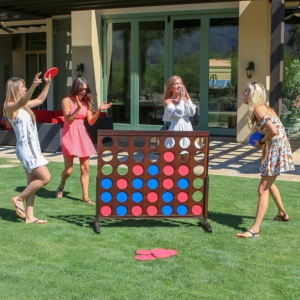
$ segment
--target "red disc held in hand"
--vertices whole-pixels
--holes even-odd
[[[50,74],[51,75],[51,79],[55,77],[56,76],[58,72],[58,68],[57,67],[53,67],[49,69],[48,69],[45,74],[45,78],[49,78]]]
[[[152,255],[139,255],[135,257],[135,259],[140,260],[154,260],[157,258]]]
[[[136,250],[136,254],[143,255],[150,255],[153,253],[149,250],[139,249],[141,250]]]

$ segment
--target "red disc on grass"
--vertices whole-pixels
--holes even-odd
[[[157,258],[152,255],[139,255],[135,257],[135,259],[140,260],[154,260]]]
[[[169,249],[167,250],[171,256],[177,255],[178,253],[179,252],[173,249]]]
[[[56,76],[58,72],[58,68],[57,67],[53,67],[53,68],[48,69],[45,74],[45,78],[49,78],[50,74],[51,75],[51,79],[55,77]]]
[[[139,249],[141,250],[136,250],[136,254],[143,255],[151,255],[152,254],[151,250]]]
[[[172,255],[168,252],[170,251],[163,249],[165,250],[152,250],[152,255],[157,258],[167,258],[171,256]]]

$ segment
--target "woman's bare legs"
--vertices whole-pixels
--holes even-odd
[[[79,157],[81,174],[80,180],[81,180],[82,191],[83,201],[88,203],[90,204],[94,204],[94,202],[89,199],[88,191],[89,187],[89,157],[81,157],[80,159]]]
[[[274,183],[270,188],[270,193],[277,207],[278,212],[276,217],[274,218],[280,221],[287,221],[290,219],[288,215],[287,215],[283,205],[279,189],[277,187]],[[285,219],[282,219],[283,218]]]
[[[73,169],[73,164],[74,156],[65,156],[64,159],[64,163],[65,169],[62,171],[61,176],[61,181],[58,188],[56,192],[56,197],[58,198],[62,198],[63,194],[63,190],[66,182],[72,173]]]
[[[261,225],[263,219],[268,207],[269,197],[269,191],[273,184],[276,178],[276,176],[262,176],[261,179],[258,189],[259,198],[255,220],[249,231],[242,233],[237,234],[238,237],[242,237],[246,238],[250,237],[259,236],[260,225]]]
[[[23,203],[25,199],[26,201],[26,218],[25,222],[28,223],[34,222],[36,219],[34,216],[33,211],[35,195],[36,191],[48,184],[51,178],[51,174],[46,166],[42,166],[35,169],[30,174],[26,169],[27,184],[28,184],[21,194],[13,198],[18,204],[22,202],[24,209],[24,205]]]

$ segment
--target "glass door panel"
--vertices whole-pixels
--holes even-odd
[[[131,83],[131,64],[130,60],[131,44],[131,23],[107,23],[107,39],[106,62],[107,78],[108,82],[107,87],[107,102],[113,102],[112,108],[107,111],[108,115],[113,117],[114,123],[121,123],[130,124],[131,120],[130,114],[131,100],[131,91],[130,87]]]
[[[236,128],[237,118],[237,92],[238,70],[238,18],[227,18],[223,19],[210,19],[210,42],[209,65],[208,118],[208,127],[221,128]]]
[[[42,53],[43,54],[26,54],[26,77],[27,85],[30,86],[36,73],[40,72],[41,70],[42,74],[40,78],[43,78],[44,74],[44,73],[47,69],[46,68],[46,54]],[[36,99],[43,89],[45,85],[44,79],[43,81],[42,79],[42,83],[36,87],[32,96],[31,99]],[[38,109],[47,109],[47,98],[43,103],[42,105],[38,106]]]
[[[193,126],[198,126],[199,121],[200,109],[200,37],[200,20],[199,19],[195,20],[174,20],[173,36],[173,40],[174,74],[180,76],[183,80],[186,86],[192,101],[197,107],[197,111],[195,116],[191,118],[191,122]]]
[[[162,119],[164,106],[163,105],[164,81],[164,74],[165,38],[165,21],[146,21],[139,23],[139,124],[163,125]]]

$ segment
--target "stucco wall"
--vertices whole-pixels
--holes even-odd
[[[249,80],[246,75],[246,69],[250,61],[254,61],[255,67],[254,74],[250,81],[252,82],[256,81],[262,83],[269,92],[270,59],[271,20],[271,4],[265,0],[259,0],[257,1],[240,1],[239,16],[239,58],[238,69],[239,77],[238,88],[237,137],[238,142],[247,142],[250,134],[247,124],[248,108],[243,102],[242,93]]]
[[[93,95],[94,101],[98,107],[100,102],[101,88],[102,69],[100,52],[101,46],[100,42],[101,36],[101,31],[100,12],[92,10],[93,11],[82,11],[72,12],[72,63],[75,69],[80,63],[84,63],[84,72],[82,76],[87,80],[91,87]],[[76,73],[73,79],[75,79]]]

